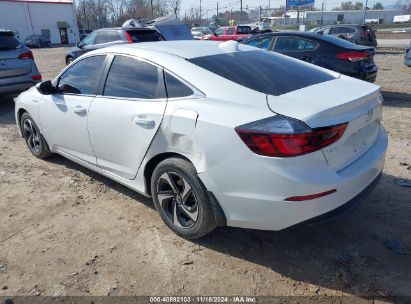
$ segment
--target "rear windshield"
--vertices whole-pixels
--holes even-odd
[[[237,29],[237,34],[250,34],[251,30],[251,27],[247,26],[238,26]]]
[[[130,35],[133,42],[133,43],[144,42],[157,41],[161,41],[165,40],[163,38],[157,31],[153,30],[145,30],[143,31],[128,31],[126,32]]]
[[[12,33],[4,32],[0,32],[0,50],[11,50],[21,48],[21,44],[18,40]]]
[[[334,77],[327,73],[305,64],[297,62],[290,58],[267,51],[244,51],[240,52],[228,53],[187,59],[192,63],[238,84],[259,92],[277,96],[312,85],[335,79]]]
[[[351,42],[344,39],[339,38],[331,35],[319,35],[318,38],[325,41],[341,47],[346,48],[352,48],[357,46]]]

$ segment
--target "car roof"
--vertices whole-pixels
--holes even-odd
[[[99,53],[106,53],[115,52],[131,54],[131,55],[141,53],[138,51],[150,51],[147,53],[153,53],[173,55],[181,58],[188,59],[199,57],[208,56],[227,53],[231,53],[239,51],[257,51],[258,49],[233,41],[220,42],[218,41],[206,41],[184,40],[178,40],[174,41],[168,41],[148,42],[113,46],[99,50]]]
[[[295,32],[290,31],[286,32],[270,32],[257,35],[254,36],[247,40],[251,40],[254,38],[259,37],[278,36],[295,36],[311,38],[319,38],[320,36],[320,35],[314,32]]]
[[[119,27],[115,27],[113,28],[103,28],[95,30],[96,31],[118,31],[139,30],[154,30],[154,29],[146,27],[126,28]]]

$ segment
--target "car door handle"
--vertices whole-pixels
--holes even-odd
[[[147,118],[134,117],[133,119],[132,119],[135,124],[147,129],[151,129],[155,127],[155,121]]]
[[[73,108],[73,112],[79,114],[84,114],[86,113],[86,109],[81,106],[77,106]]]

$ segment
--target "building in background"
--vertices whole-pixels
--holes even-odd
[[[74,0],[0,0],[0,29],[7,29],[15,31],[22,42],[27,36],[36,34],[45,36],[49,38],[52,44],[72,44],[79,41],[79,32],[77,24],[75,5]]]
[[[373,20],[372,24],[373,23],[386,24],[393,24],[395,15],[401,15],[404,13],[402,11],[394,10],[367,10],[364,15],[364,10],[351,11],[325,11],[322,13],[320,9],[319,11],[307,11],[305,17],[305,21],[307,24],[320,25],[322,17],[324,25],[341,24],[362,24],[365,16],[365,20]]]

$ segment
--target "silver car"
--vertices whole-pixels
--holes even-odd
[[[41,81],[41,76],[35,64],[32,52],[17,39],[12,31],[8,31],[0,30],[0,95],[2,95],[24,91],[37,83]]]

